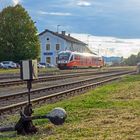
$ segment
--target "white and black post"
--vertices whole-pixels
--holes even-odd
[[[20,76],[22,80],[27,81],[28,96],[28,102],[30,105],[31,101],[30,97],[30,93],[32,86],[32,81],[38,78],[37,62],[37,61],[38,60],[23,60],[21,63],[20,72]]]

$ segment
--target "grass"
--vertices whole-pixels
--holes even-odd
[[[0,74],[11,74],[20,73],[20,69],[0,69]],[[38,71],[39,73],[52,72],[57,72],[60,70],[57,68],[39,68]],[[102,70],[115,69],[122,69],[122,66],[120,67],[103,67]],[[130,70],[134,70],[137,68],[133,66],[123,66],[123,68],[125,68]]]
[[[0,74],[10,74],[19,73],[20,70],[18,69],[0,69]]]
[[[55,104],[47,105],[40,107],[35,110],[35,114],[45,114],[55,107],[64,107],[67,112],[68,116],[64,125],[60,126],[55,126],[46,120],[38,120],[33,122],[38,128],[39,130],[37,134],[29,136],[15,136],[10,138],[6,137],[1,139],[6,140],[62,140],[140,140],[140,75],[136,75],[134,76],[129,76],[123,79],[119,82],[114,82],[111,84],[101,87],[99,87],[85,94],[68,99]]]
[[[0,69],[0,74],[11,74],[20,73],[20,69]],[[38,71],[40,73],[51,72],[49,71],[54,72],[60,71],[56,68],[39,68]]]

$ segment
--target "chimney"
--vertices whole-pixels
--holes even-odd
[[[66,31],[62,31],[62,35],[65,35]]]
[[[67,35],[70,37],[70,34]]]

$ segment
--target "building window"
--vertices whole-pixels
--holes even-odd
[[[51,57],[46,57],[46,61],[47,63],[51,63]]]
[[[46,50],[50,50],[50,44],[46,44]]]
[[[47,41],[49,41],[49,38],[47,38]]]
[[[56,50],[60,50],[60,44],[56,44]]]

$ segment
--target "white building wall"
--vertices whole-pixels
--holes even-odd
[[[41,58],[40,62],[42,63],[46,63],[46,57],[50,57],[51,58],[51,62],[50,63],[54,65],[56,65],[56,57],[57,57],[59,52],[62,51],[68,50],[73,51],[81,52],[85,52],[86,48],[85,45],[75,43],[64,40],[64,39],[57,36],[49,32],[46,32],[39,36],[39,38],[41,46]],[[56,49],[56,45],[57,43],[60,44],[60,50],[57,51]],[[46,50],[46,44],[49,43],[50,43],[50,50]],[[49,38],[49,40],[46,39]]]
[[[66,46],[68,46],[66,41],[63,39],[48,32],[44,33],[43,35],[39,36],[41,47],[41,63],[46,63],[46,57],[50,57],[51,58],[51,62],[50,63],[54,65],[56,65],[56,57],[57,57],[59,52],[62,51],[66,50],[67,48],[67,50],[70,49]],[[47,43],[50,44],[50,50],[46,50],[46,45]],[[56,44],[60,44],[60,50],[56,50]],[[49,40],[46,39],[49,38]]]

